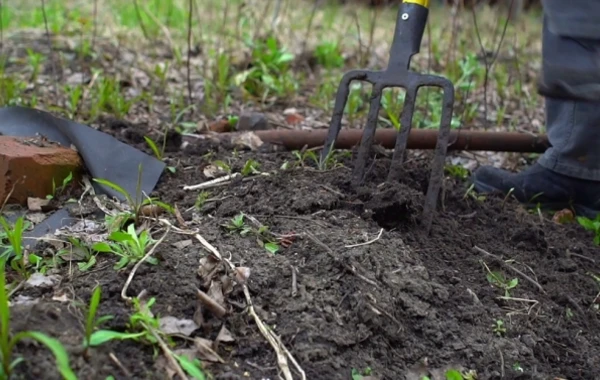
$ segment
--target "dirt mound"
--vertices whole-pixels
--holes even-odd
[[[358,379],[355,373],[369,373],[377,379],[420,379],[422,375],[448,368],[476,371],[478,379],[599,379],[600,369],[600,342],[596,297],[599,285],[592,275],[600,271],[591,235],[575,224],[559,225],[504,198],[475,199],[463,182],[447,177],[439,213],[428,236],[419,224],[428,174],[428,159],[411,158],[401,183],[384,185],[389,160],[377,158],[363,187],[353,190],[350,185],[350,160],[341,158],[339,167],[324,172],[297,164],[291,153],[232,153],[223,149],[200,157],[211,148],[192,144],[168,160],[178,168],[174,174],[166,173],[154,194],[166,203],[176,203],[188,223],[201,229],[202,236],[237,265],[251,268],[248,285],[255,308],[264,322],[273,329],[304,370],[308,379]],[[274,352],[245,311],[246,299],[239,291],[227,296],[234,313],[222,320],[205,313],[205,325],[194,334],[213,340],[223,324],[232,334],[236,342],[220,344],[219,352],[225,364],[204,363],[216,379],[277,378],[279,372]],[[190,237],[173,233],[158,251],[159,266],[142,265],[128,291],[135,295],[144,289],[157,298],[155,313],[191,319],[196,311],[194,286],[203,287],[196,271],[205,252],[196,244],[177,249],[171,245]],[[152,349],[127,341],[107,344],[97,351],[92,362],[74,361],[83,378],[103,379],[110,374],[122,379],[123,371],[109,355],[115,353],[131,379],[163,378],[154,366]],[[100,312],[116,315],[108,327],[122,332],[126,327],[129,310],[118,295],[129,272],[113,271],[113,257],[100,257],[96,270],[64,277],[61,292],[73,292],[86,301],[95,283],[101,284],[105,293]],[[66,306],[37,306],[14,310],[14,318],[22,329],[34,327],[63,334],[67,342],[81,340],[81,328]],[[260,171],[271,174],[210,189],[200,210],[196,209],[198,191],[184,191],[181,187],[206,181],[202,171],[219,159],[238,172],[251,158],[260,164]],[[241,212],[269,228],[272,233],[286,239],[276,254],[268,253],[253,236],[234,233],[222,227]],[[28,359],[28,379],[43,374],[46,379],[56,378],[50,357],[33,347],[19,347]],[[141,132],[126,130],[106,129],[121,138]]]

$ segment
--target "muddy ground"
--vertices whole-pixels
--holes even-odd
[[[176,140],[167,153],[169,164],[177,167],[176,174],[165,172],[154,194],[164,202],[177,205],[189,228],[196,230],[237,266],[251,268],[247,284],[258,315],[276,332],[310,379],[359,379],[351,370],[369,374],[377,379],[420,379],[422,375],[449,368],[475,371],[478,379],[600,379],[600,344],[597,302],[599,284],[591,274],[600,272],[598,247],[593,246],[591,235],[575,223],[561,225],[553,223],[550,215],[524,209],[512,200],[493,196],[479,201],[470,196],[466,182],[452,177],[446,178],[443,199],[429,235],[418,224],[428,176],[428,156],[411,155],[402,183],[383,185],[390,159],[378,155],[364,185],[357,190],[350,187],[351,158],[339,156],[339,167],[320,173],[309,162],[295,167],[293,154],[266,148],[259,152],[233,151],[226,146],[192,141],[182,150]],[[70,350],[72,364],[80,379],[165,379],[164,363],[155,358],[152,347],[129,341],[112,342],[95,349],[87,360],[78,352],[83,330],[83,313],[70,300],[87,303],[96,284],[102,285],[103,297],[99,313],[116,316],[103,327],[125,332],[131,309],[119,296],[131,269],[114,271],[115,257],[99,254],[97,266],[87,272],[64,268],[61,285],[47,291],[24,289],[19,296],[41,297],[37,303],[14,305],[13,320],[15,330],[38,329],[59,338]],[[236,341],[219,343],[217,351],[224,363],[203,362],[214,379],[277,379],[280,374],[274,352],[246,311],[246,299],[238,286],[224,298],[229,314],[220,320],[204,308],[201,327],[190,336],[214,340],[224,325]],[[158,266],[141,265],[127,292],[135,296],[144,290],[157,301],[152,310],[159,315],[198,321],[196,287],[208,292],[198,273],[199,261],[208,254],[197,241],[181,249],[172,245],[190,239],[189,235],[171,233],[157,249]],[[209,199],[199,211],[193,208],[199,191],[185,191],[181,187],[206,181],[204,168],[218,159],[229,163],[233,171],[240,171],[250,157],[260,163],[260,171],[272,174],[211,189]],[[252,235],[242,236],[223,227],[242,211],[280,236],[287,236],[278,253],[267,252]],[[19,365],[20,378],[60,379],[50,354],[35,345],[18,345],[18,350],[27,360]],[[100,128],[149,153],[141,138],[146,132],[143,125],[102,122]],[[505,291],[488,282],[486,267],[519,282],[504,300]],[[179,347],[189,346],[188,339],[174,338]],[[510,261],[504,265],[480,250]],[[288,169],[279,170],[287,160]]]

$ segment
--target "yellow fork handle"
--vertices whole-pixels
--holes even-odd
[[[415,4],[420,5],[426,8],[429,8],[429,0],[403,0],[403,3],[411,3]]]

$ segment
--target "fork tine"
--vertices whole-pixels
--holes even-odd
[[[364,129],[360,145],[358,151],[352,176],[352,184],[356,186],[362,182],[366,168],[366,161],[372,146],[376,130],[380,107],[381,107],[381,101],[383,86],[379,85],[373,85],[369,110],[367,117],[367,121]]]
[[[437,77],[435,85],[442,88],[443,92],[443,103],[438,138],[435,150],[425,202],[423,212],[423,217],[422,222],[428,234],[430,231],[439,194],[442,184],[445,161],[451,129],[454,99],[454,87],[451,81],[445,78]]]
[[[400,123],[401,123],[401,128],[397,136],[393,155],[392,157],[390,170],[388,174],[388,181],[397,181],[400,179],[401,167],[403,163],[405,152],[410,131],[412,127],[412,123],[418,87],[409,87],[406,91]]]
[[[347,103],[351,82],[355,80],[365,80],[368,74],[363,70],[351,70],[343,75],[337,90],[332,116],[328,133],[324,146],[321,152],[320,161],[321,165],[325,160],[333,147],[341,128],[341,124],[345,107]]]

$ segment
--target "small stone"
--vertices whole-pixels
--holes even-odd
[[[247,114],[243,114],[239,117],[238,122],[236,128],[239,131],[250,131],[265,130],[269,129],[269,124],[267,119],[265,115],[261,113],[254,112]]]

